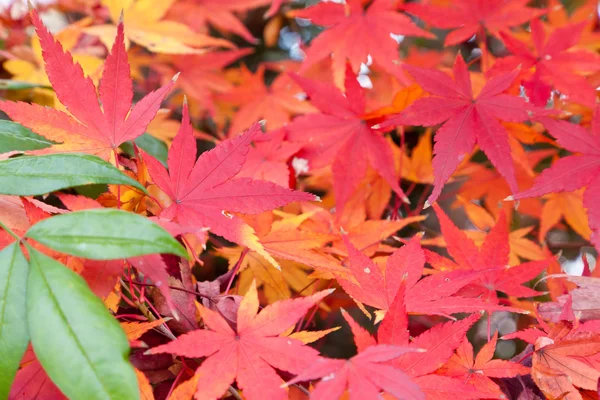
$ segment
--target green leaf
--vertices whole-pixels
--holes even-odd
[[[26,301],[28,264],[20,249],[17,241],[3,249],[0,253],[0,398],[4,399],[8,398],[11,386],[23,355],[27,347],[29,336],[25,317],[26,313]]]
[[[51,89],[53,88],[50,86],[37,84],[28,82],[20,81],[5,79],[0,79],[0,90],[18,90],[38,88]]]
[[[118,259],[157,253],[168,253],[187,258],[187,252],[179,242],[160,226],[149,219],[134,213],[113,209],[94,209],[53,216],[39,222],[29,229],[25,236],[35,240],[57,251],[89,259],[104,260]]]
[[[4,153],[14,151],[19,151],[38,150],[52,146],[55,142],[48,140],[41,136],[36,134],[27,128],[17,123],[6,120],[0,120],[0,153]]]
[[[129,344],[125,334],[118,323],[107,310],[99,299],[92,293],[84,280],[78,275],[60,263],[28,246],[30,257],[30,270],[28,278],[27,305],[27,318],[32,345],[38,359],[49,377],[69,399],[139,399],[139,392],[134,370],[128,360]]]
[[[167,166],[168,148],[166,144],[162,141],[147,133],[142,134],[142,135],[135,139],[135,144],[143,150],[158,160],[164,165]],[[131,156],[134,156],[134,150],[132,142],[129,141],[124,143],[120,146],[123,151]]]
[[[168,157],[168,146],[162,141],[149,134],[145,133],[144,134],[135,139],[135,143],[142,149],[160,161],[165,165]]]
[[[86,154],[69,153],[67,154],[53,154],[41,156],[23,156],[0,161],[0,194],[5,194],[26,196],[46,194],[54,191],[80,185],[104,183],[119,184],[133,186],[145,192],[145,188],[138,182],[127,176],[110,164],[98,157]]]

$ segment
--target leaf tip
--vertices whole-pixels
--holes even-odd
[[[405,194],[402,198],[402,200],[405,204],[410,205],[411,203],[409,199]]]
[[[506,199],[505,197],[503,201],[514,201],[514,196],[510,195],[511,196],[507,196]]]
[[[427,201],[425,201],[423,208],[423,210],[428,209],[430,206],[431,208],[431,204],[428,199]]]
[[[173,317],[176,321],[180,321],[180,317],[178,313],[174,307],[171,307],[171,312],[173,316]]]
[[[172,82],[176,82],[178,80],[180,73],[181,72],[178,72],[173,76],[172,81]]]

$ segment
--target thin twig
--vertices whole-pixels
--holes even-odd
[[[156,321],[157,319],[148,308],[145,304],[137,302],[135,305],[149,321]],[[167,337],[172,340],[176,339],[175,335],[173,334],[165,323],[164,323],[156,327],[160,332]],[[121,277],[120,279],[121,285],[121,289],[126,291],[130,296],[134,296],[135,294],[130,293],[129,289]]]
[[[309,390],[308,390],[302,386],[298,384],[293,384],[289,386],[293,386],[297,388],[301,391],[308,396],[310,396],[310,394]]]
[[[241,265],[245,257],[249,250],[249,248],[245,248],[242,252],[239,258],[234,267],[234,271],[232,274],[224,294],[227,294],[229,291],[231,287],[233,281],[235,277],[238,272]]]
[[[243,400],[241,396],[236,389],[231,386],[229,386],[228,391],[236,400]]]
[[[199,292],[198,292],[191,290],[174,286],[167,286],[171,289],[180,291],[195,295],[204,298],[208,298],[210,297],[204,295]],[[131,281],[133,282],[131,283],[137,286],[150,287],[157,287],[157,286],[153,284],[143,283],[135,281]]]

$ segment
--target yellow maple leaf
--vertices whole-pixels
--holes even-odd
[[[101,0],[102,4],[107,7],[113,24],[100,25],[87,28],[85,32],[98,37],[107,48],[111,48],[116,32],[116,25],[123,14],[124,21],[126,42],[131,41],[146,48],[152,52],[172,54],[188,54],[205,52],[204,48],[215,47],[234,47],[230,42],[195,32],[186,25],[173,21],[163,19],[175,0]]]

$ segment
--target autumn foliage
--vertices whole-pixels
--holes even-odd
[[[600,269],[595,268],[600,244],[600,13],[596,0],[358,0],[332,1],[238,0],[58,0],[33,3],[11,2],[1,13],[0,146],[0,399],[380,399],[597,399],[600,391]]]

